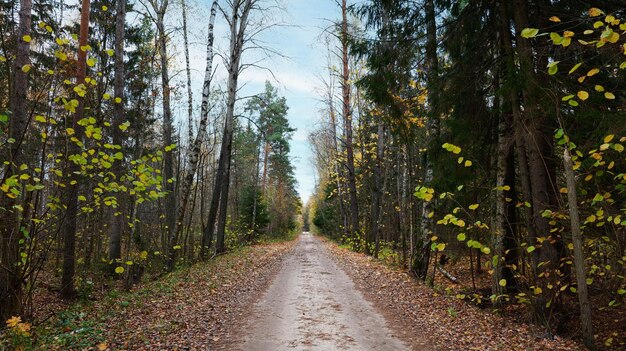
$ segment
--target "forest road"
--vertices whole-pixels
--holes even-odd
[[[283,350],[406,350],[411,349],[404,342],[397,338],[389,328],[383,316],[363,297],[347,274],[333,261],[323,243],[317,238],[307,233],[302,233],[293,251],[284,262],[282,267],[268,289],[253,307],[241,334],[240,341],[236,349],[272,351]]]

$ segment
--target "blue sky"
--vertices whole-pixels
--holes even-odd
[[[319,118],[321,76],[325,71],[327,58],[326,48],[320,35],[330,23],[340,17],[340,10],[334,0],[278,0],[286,11],[275,11],[272,15],[274,21],[285,23],[284,26],[275,27],[263,33],[259,38],[271,48],[281,53],[284,57],[276,55],[264,59],[261,65],[272,71],[273,75],[265,69],[251,69],[244,72],[239,81],[241,87],[240,96],[249,96],[263,91],[265,81],[268,80],[278,87],[281,94],[286,97],[289,108],[288,116],[291,126],[297,128],[291,143],[291,153],[300,196],[305,203],[314,190],[315,184],[315,169],[312,159],[312,153],[307,140],[308,135]],[[199,99],[206,54],[206,30],[210,1],[203,0],[191,8],[190,15],[191,62],[195,99]],[[221,52],[227,52],[228,48],[227,30],[225,20],[218,14],[216,21],[216,49]],[[226,76],[221,59],[215,59],[218,67],[216,84],[223,84]],[[253,62],[265,57],[259,52],[247,51],[242,58],[245,62]],[[177,70],[183,70],[184,60],[181,46],[175,49]],[[184,103],[176,112],[184,120]],[[185,75],[181,71],[176,79],[183,79]],[[181,94],[180,98],[186,99],[186,94]]]

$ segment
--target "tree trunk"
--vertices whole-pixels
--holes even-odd
[[[114,119],[112,125],[112,137],[113,145],[117,145],[122,146],[123,139],[120,127],[125,118],[124,113],[124,82],[125,78],[124,65],[124,52],[126,5],[126,0],[117,0],[116,3],[117,8],[115,42],[115,74],[114,96],[122,99],[122,103],[114,103]],[[118,265],[115,262],[121,258],[121,241],[123,233],[124,217],[122,214],[115,214],[116,210],[112,209],[109,221],[110,225],[109,256],[109,261],[113,262],[112,268]],[[123,160],[114,160],[111,170],[115,177],[119,180],[122,175],[122,164]],[[123,201],[118,201],[118,206],[124,206]]]
[[[2,155],[5,161],[11,162],[5,168],[4,179],[0,179],[0,184],[4,183],[5,179],[14,175],[22,160],[21,146],[28,126],[27,105],[28,81],[28,74],[22,71],[22,67],[30,63],[30,43],[21,39],[26,35],[30,35],[31,31],[32,5],[32,0],[20,0],[19,25],[17,33],[18,40],[15,61],[13,69],[14,75],[14,83],[10,98],[10,104],[12,113],[10,118],[9,137],[17,141],[11,145],[6,155]],[[18,214],[9,210],[16,204],[15,199],[9,197],[4,194],[0,194],[0,253],[0,320],[4,321],[12,316],[22,314],[22,283],[20,270],[17,265],[19,258],[19,241],[20,237],[18,225]]]
[[[227,214],[230,179],[231,156],[234,127],[234,113],[238,84],[238,79],[241,68],[240,61],[245,41],[246,30],[248,23],[248,17],[253,8],[254,0],[235,0],[232,6],[232,15],[229,19],[231,35],[230,40],[230,53],[228,65],[228,85],[227,108],[218,171],[216,176],[215,189],[209,213],[208,231],[206,236],[211,237],[215,226],[215,218],[217,214],[216,253],[225,253],[225,229]]]
[[[371,219],[367,243],[364,251],[368,254],[372,254],[372,243],[376,243],[377,248],[380,234],[380,218],[381,202],[383,190],[382,164],[384,156],[384,129],[382,117],[378,117],[377,126],[377,136],[376,157],[374,167],[374,180],[372,188],[371,201]],[[377,253],[376,249],[373,253]]]
[[[183,41],[185,57],[186,77],[187,81],[186,83],[187,87],[188,103],[188,107],[187,111],[188,115],[188,143],[191,145],[193,138],[193,94],[191,86],[191,72],[190,63],[189,44],[188,37],[187,14],[187,4],[185,0],[181,0],[182,15],[183,27]],[[212,36],[211,31],[209,31],[209,36]],[[191,149],[189,152],[192,153]],[[213,15],[213,12],[210,13]]]
[[[206,130],[208,123],[209,113],[210,109],[209,102],[211,83],[213,71],[213,65],[214,53],[213,49],[214,37],[214,25],[217,9],[217,1],[214,1],[212,5],[208,28],[207,58],[203,88],[202,94],[200,126],[188,156],[188,171],[182,185],[180,205],[178,209],[176,221],[176,230],[173,242],[177,242],[182,231],[185,215],[194,178],[197,172],[199,158],[206,135]],[[176,250],[172,250],[170,256],[170,269],[172,268],[176,258]]]
[[[567,144],[564,148],[564,158],[563,160],[567,184],[568,194],[568,203],[571,226],[572,237],[572,241],[574,248],[574,262],[576,275],[576,279],[578,287],[577,291],[580,308],[580,317],[584,344],[591,350],[595,350],[595,342],[592,321],[591,307],[588,297],[588,292],[586,280],[586,271],[582,237],[580,225],[576,187],[576,183],[572,159]]]
[[[427,136],[426,140],[428,149],[434,147],[434,143],[438,136],[439,132],[438,97],[437,85],[438,83],[438,65],[435,11],[433,0],[427,0],[425,6],[427,26],[426,61],[428,85],[428,96],[430,108],[429,115],[427,121]],[[418,261],[414,263],[414,269],[417,276],[423,280],[426,280],[429,266],[431,238],[435,232],[434,215],[430,215],[435,211],[435,198],[431,201],[423,201],[421,217],[422,226],[421,247],[418,257]],[[424,153],[424,186],[431,188],[434,177],[432,154],[428,151]]]
[[[171,106],[171,92],[169,72],[169,65],[167,53],[167,45],[168,37],[165,29],[164,18],[169,4],[169,0],[164,0],[160,5],[155,7],[157,14],[156,22],[157,29],[159,52],[161,67],[162,104],[163,116],[163,148],[173,145],[173,128]],[[175,184],[173,180],[174,174],[174,165],[173,150],[164,152],[164,172],[163,187],[167,195],[164,200],[165,232],[167,242],[165,250],[169,256],[177,244],[175,238],[176,212],[176,207]]]
[[[354,249],[359,250],[360,234],[359,213],[357,193],[355,168],[353,144],[352,116],[351,97],[350,71],[349,66],[349,53],[347,7],[346,0],[342,0],[342,16],[341,31],[342,53],[342,94],[344,126],[344,133],[346,149],[346,162],[350,210],[349,234],[353,240],[353,245]]]
[[[532,263],[537,275],[536,286],[541,289],[542,293],[537,295],[534,301],[535,312],[539,322],[549,327],[555,317],[560,318],[553,312],[559,309],[559,303],[554,297],[555,293],[548,287],[554,285],[561,274],[560,261],[564,248],[560,233],[551,233],[550,220],[542,215],[547,210],[555,210],[557,203],[556,168],[554,158],[554,148],[552,138],[552,134],[555,128],[555,124],[548,111],[540,105],[544,93],[538,90],[539,83],[533,58],[533,50],[528,41],[520,36],[518,40],[521,72],[524,76],[525,85],[523,89],[524,109],[525,115],[523,121],[524,129],[517,132],[525,136],[525,143],[528,154],[528,166],[532,200],[532,222],[535,228],[537,236],[543,242],[530,241],[530,245],[535,246],[538,260]],[[514,21],[518,33],[529,26],[526,0],[516,0],[514,6]]]
[[[64,240],[64,247],[62,279],[60,292],[62,297],[67,299],[75,297],[74,283],[75,267],[75,252],[77,228],[79,178],[80,167],[77,162],[69,161],[69,156],[80,153],[80,147],[73,141],[69,141],[68,146],[68,166],[69,182],[67,189],[66,211],[62,229]],[[78,56],[77,58],[76,85],[85,84],[86,68],[86,60],[87,52],[80,48],[87,45],[89,32],[90,0],[82,0]],[[73,116],[72,121],[72,127],[80,139],[82,133],[77,122],[84,117],[84,99],[78,98],[79,103]]]

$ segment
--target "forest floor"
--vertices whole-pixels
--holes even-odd
[[[420,343],[427,342],[433,350],[582,350],[586,350],[578,342],[557,336],[548,339],[542,330],[526,323],[519,322],[511,317],[499,316],[486,309],[480,309],[443,291],[439,291],[426,286],[409,275],[405,270],[395,269],[374,258],[345,249],[332,242],[325,240],[327,246],[335,259],[352,279],[357,287],[368,300],[372,302],[385,317],[393,330],[405,340],[419,339]],[[414,346],[413,350],[422,350]]]
[[[207,346],[219,342],[221,335],[227,334],[226,327],[231,321],[240,319],[244,310],[258,295],[264,291],[287,254],[292,251],[295,241],[260,244],[235,250],[204,263],[181,269],[156,281],[140,284],[128,292],[112,292],[94,302],[78,303],[64,309],[58,301],[48,301],[57,311],[54,317],[35,327],[36,350],[206,350]]]
[[[128,292],[112,293],[94,302],[81,303],[65,309],[34,329],[38,349],[53,350],[251,350],[330,350],[335,349],[362,350],[584,350],[577,342],[563,338],[546,339],[540,329],[510,317],[497,316],[488,309],[480,309],[441,291],[434,290],[417,281],[403,270],[394,268],[368,256],[352,252],[324,239],[305,234],[295,241],[254,245],[178,271],[153,282],[141,284]]]

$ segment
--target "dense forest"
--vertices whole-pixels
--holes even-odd
[[[9,0],[0,4],[0,315],[0,346],[23,350],[37,346],[37,331],[50,317],[39,318],[40,295],[52,292],[68,304],[96,299],[94,291],[132,291],[133,287],[210,261],[225,271],[238,266],[219,259],[248,245],[273,239],[289,239],[301,229],[327,237],[344,247],[395,267],[437,291],[500,315],[513,316],[542,328],[550,339],[556,334],[580,340],[588,349],[625,347],[626,299],[626,9],[622,0],[577,1],[519,0],[407,0],[335,1],[337,19],[328,20],[318,35],[328,54],[321,80],[319,120],[308,135],[317,187],[306,205],[300,199],[290,143],[296,130],[288,120],[289,107],[276,84],[269,82],[253,96],[241,95],[241,74],[260,65],[245,58],[252,50],[278,56],[281,49],[268,47],[258,36],[274,27],[270,14],[283,8],[278,0],[214,0],[200,5],[168,0],[104,1]],[[204,12],[206,67],[201,90],[191,83],[189,16],[191,4]],[[265,266],[275,252],[264,247],[264,255],[254,256]],[[216,36],[216,26],[226,27],[226,37]],[[85,345],[62,345],[82,350],[95,344]],[[227,49],[217,51],[215,41]]]
[[[456,297],[502,310],[512,305],[525,305],[535,321],[555,334],[576,328],[588,347],[594,346],[594,323],[624,308],[626,255],[624,150],[626,119],[626,35],[626,9],[622,1],[586,1],[399,1],[378,1],[344,6],[343,24],[335,35],[342,45],[330,49],[327,79],[326,110],[321,124],[311,135],[320,182],[315,197],[308,206],[309,216],[317,230],[356,250],[381,258],[389,256],[424,282],[437,285],[435,273],[453,280],[458,279],[442,266],[449,261],[468,268]],[[474,283],[474,277],[484,271],[492,278],[484,284]],[[609,334],[596,341],[610,346],[615,338]]]

